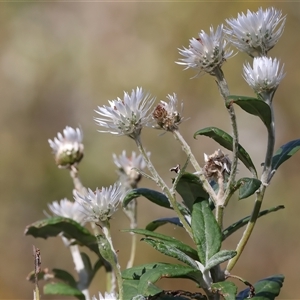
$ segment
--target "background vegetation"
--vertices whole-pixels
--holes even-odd
[[[80,174],[84,185],[94,188],[112,184],[117,178],[112,158],[112,153],[120,154],[123,149],[135,150],[134,143],[127,138],[97,133],[97,127],[93,120],[95,108],[140,85],[161,100],[169,93],[177,92],[178,98],[184,100],[184,115],[188,120],[181,125],[181,131],[189,142],[199,161],[203,163],[203,153],[211,154],[219,146],[205,137],[194,140],[192,136],[195,131],[206,126],[218,126],[230,132],[229,120],[213,78],[207,75],[197,79],[190,79],[195,73],[190,70],[183,72],[181,67],[174,63],[179,57],[177,48],[188,45],[188,40],[202,30],[208,31],[211,24],[215,27],[229,17],[236,17],[237,13],[269,7],[273,2],[153,2],[86,3],[88,2],[47,2],[0,3],[0,82],[1,98],[0,121],[0,189],[1,193],[0,212],[0,299],[31,299],[33,285],[25,280],[27,273],[33,269],[32,244],[41,249],[43,268],[63,267],[72,270],[73,265],[68,251],[59,238],[46,241],[23,236],[25,226],[43,217],[48,203],[65,197],[72,198],[72,183],[67,171],[56,169],[47,139],[52,138],[67,125],[74,127],[80,124],[84,132],[85,157],[80,165]],[[298,282],[300,238],[299,203],[300,158],[299,153],[279,169],[265,198],[264,208],[284,204],[286,209],[259,220],[249,244],[233,273],[240,275],[252,282],[272,274],[283,273],[286,277],[280,299],[299,299],[300,287]],[[300,83],[300,54],[300,2],[277,2],[275,6],[288,16],[284,34],[270,55],[284,61],[287,74],[275,96],[275,105],[277,124],[277,146],[300,136]],[[170,168],[185,161],[185,157],[178,145],[169,134],[159,136],[159,132],[147,129],[143,133],[144,143],[152,154],[152,160],[165,178],[171,178]],[[247,115],[237,108],[241,144],[249,151],[258,167],[264,157],[266,131],[258,118]],[[223,66],[232,94],[254,95],[242,78],[242,64],[249,59],[245,54],[238,54]],[[112,223],[115,245],[124,268],[128,257],[128,234],[118,231],[129,226],[121,211],[116,214]],[[139,223],[141,228],[154,218],[170,215],[169,211],[158,209],[139,198]],[[225,222],[232,222],[251,212],[253,198],[244,202],[233,199],[225,217]],[[165,259],[148,246],[140,243],[136,264]],[[162,284],[165,288],[196,289],[191,283],[163,279]],[[92,295],[105,288],[101,274],[94,280],[91,291]],[[189,241],[182,230],[170,226],[163,229],[182,240]],[[226,249],[234,249],[241,231],[226,242]],[[154,184],[144,179],[140,186],[154,188]],[[240,163],[240,176],[248,174]]]

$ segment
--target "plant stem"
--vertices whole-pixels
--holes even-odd
[[[78,169],[76,167],[72,166],[70,168],[70,175],[73,181],[74,186],[75,188],[80,194],[85,195],[86,195],[87,191],[86,189],[81,182],[78,175]]]
[[[217,197],[215,192],[209,183],[205,175],[203,170],[198,163],[191,150],[190,147],[180,133],[179,130],[174,130],[172,133],[176,140],[178,140],[180,143],[184,152],[186,153],[190,160],[194,168],[198,175],[203,187],[207,193],[208,193],[215,205],[216,205],[217,200],[216,199]]]
[[[153,165],[151,161],[143,147],[139,137],[138,136],[135,140],[138,148],[144,159],[150,172],[154,178],[156,183],[162,190],[165,194],[169,200],[172,207],[179,218],[181,223],[192,239],[193,239],[193,235],[190,226],[181,212],[179,208],[175,197],[175,193],[172,193],[166,184],[163,180],[159,175]]]
[[[105,236],[110,245],[110,247],[114,257],[110,262],[115,273],[117,279],[119,292],[119,300],[123,300],[123,280],[122,278],[120,265],[118,261],[116,252],[113,246],[108,222],[105,222],[105,224],[102,229]]]
[[[235,180],[236,172],[237,172],[238,158],[238,148],[239,144],[238,135],[238,131],[236,117],[233,105],[226,105],[226,102],[227,98],[230,94],[227,82],[221,69],[222,68],[216,68],[215,71],[215,77],[216,77],[220,92],[225,102],[226,107],[230,118],[232,130],[233,132],[233,157],[232,161],[231,170],[227,184],[227,187],[225,193],[223,197],[222,204],[226,206],[231,196],[231,187]]]
[[[272,158],[274,150],[275,140],[275,132],[273,107],[270,106],[272,114],[272,120],[270,125],[268,129],[268,142],[263,172],[261,178],[262,185],[257,193],[255,202],[253,210],[249,221],[243,234],[241,239],[238,244],[236,250],[238,254],[229,261],[226,269],[229,273],[232,270],[242,253],[251,235],[259,215],[260,210],[264,196],[267,185],[271,175],[272,170],[271,168]]]
[[[84,294],[85,298],[85,300],[89,300],[90,298],[89,292],[87,288],[89,279],[80,253],[78,245],[71,245],[70,247],[70,241],[64,237],[62,237],[62,239],[65,245],[69,247],[72,257],[75,267],[76,272],[78,273],[79,279],[78,289]]]

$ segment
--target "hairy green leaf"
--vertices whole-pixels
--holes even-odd
[[[170,218],[161,218],[153,221],[148,224],[147,225],[145,229],[147,230],[154,231],[158,228],[166,224],[172,224],[181,227],[183,227],[178,217],[174,217]]]
[[[226,104],[230,106],[230,103],[234,103],[240,106],[243,110],[252,115],[258,116],[263,122],[266,126],[268,128],[270,127],[272,120],[272,115],[270,107],[267,103],[262,100],[250,97],[229,95],[231,96],[227,96]]]
[[[157,191],[145,188],[138,188],[132,190],[126,194],[126,196],[123,201],[123,207],[126,207],[130,201],[141,196],[142,196],[154,203],[160,206],[167,208],[172,209],[169,202],[168,198],[163,194]]]
[[[26,227],[25,231],[25,235],[30,235],[36,238],[42,238],[46,239],[49,237],[55,237],[62,233],[65,238],[70,239],[74,239],[77,244],[81,246],[85,246],[95,253],[100,256],[96,238],[84,227],[72,219],[60,217],[54,217],[41,220],[36,222]]]
[[[54,269],[52,270],[55,278],[61,280],[68,285],[72,287],[77,289],[77,283],[73,276],[68,272],[64,270],[60,269]]]
[[[300,139],[296,139],[296,140],[291,141],[281,146],[276,152],[272,159],[272,168],[273,170],[277,170],[280,165],[287,160],[297,152],[300,148]]]
[[[123,299],[134,299],[132,298],[138,295],[138,290],[139,280],[129,280],[127,279],[123,281],[123,291],[124,295]],[[149,285],[149,286],[145,294],[150,295],[155,295],[161,292],[162,292],[162,290],[154,285]],[[161,299],[159,298],[155,299],[157,300]],[[150,297],[149,300],[151,299]]]
[[[49,283],[45,285],[43,290],[45,295],[56,295],[71,296],[75,297],[80,300],[85,300],[85,296],[83,295],[81,291],[76,288],[70,286],[64,283],[60,282],[58,283]]]
[[[235,232],[239,229],[246,225],[249,221],[250,220],[250,216],[248,216],[234,223],[228,227],[224,230],[223,231],[223,240],[224,240]],[[270,213],[275,212],[281,209],[286,208],[282,205],[274,207],[273,207],[260,212],[258,216],[258,218],[259,218]]]
[[[210,197],[204,189],[201,182],[200,183],[199,177],[193,174],[189,173],[183,173],[176,187],[176,191],[179,193],[183,200],[185,205],[187,206],[190,211],[192,211],[194,202],[198,199],[207,199]]]
[[[238,179],[237,186],[240,186],[239,191],[239,200],[247,198],[255,193],[259,188],[261,184],[261,181],[255,178],[245,178]]]
[[[127,229],[121,231],[126,232],[132,232],[138,234],[144,235],[147,237],[151,237],[155,239],[164,241],[180,250],[195,260],[199,260],[199,258],[196,250],[180,241],[172,237],[155,232],[142,229]]]
[[[203,271],[209,270],[214,267],[232,258],[236,255],[237,252],[232,250],[221,250],[210,258],[207,262]]]
[[[237,289],[236,285],[233,283],[228,281],[225,281],[221,282],[213,283],[211,287],[213,292],[217,293],[223,296],[225,300],[236,300],[235,297],[236,297]]]
[[[180,261],[196,269],[198,268],[197,265],[193,259],[192,259],[186,254],[182,251],[176,248],[174,245],[164,241],[160,241],[148,238],[141,239],[150,245],[155,249],[161,253],[163,254],[179,260]]]
[[[254,284],[255,292],[255,296],[250,299],[257,300],[275,300],[275,298],[279,295],[281,287],[283,286],[284,276],[280,274],[278,275],[274,275],[270,277],[268,277],[259,281]],[[236,300],[246,300],[249,294],[249,288],[247,288],[239,293],[236,298]]]
[[[193,208],[191,225],[193,234],[194,240],[197,246],[199,258],[201,263],[205,265],[212,256],[219,252],[221,246],[222,234],[219,226],[214,216],[209,207],[208,201],[202,201],[194,204]]]
[[[138,289],[138,294],[147,295],[147,291],[150,285],[155,284],[159,279],[164,278],[183,278],[190,279],[194,281],[199,284],[202,279],[202,273],[199,271],[193,268],[181,265],[173,264],[165,264],[164,266],[162,265],[156,267],[144,273],[140,278]]]

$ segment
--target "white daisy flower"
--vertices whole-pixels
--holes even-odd
[[[177,96],[175,93],[172,95],[168,95],[167,98],[169,102],[162,101],[157,105],[152,114],[153,119],[155,120],[157,124],[155,128],[163,129],[167,131],[172,131],[178,129],[178,125],[182,122],[183,118],[182,115],[183,107],[183,103],[181,103],[180,112],[178,111],[177,106]]]
[[[214,75],[214,70],[218,67],[220,68],[224,62],[231,56],[233,52],[226,49],[227,43],[224,38],[223,29],[223,25],[219,25],[214,33],[213,27],[210,27],[210,34],[208,34],[203,31],[199,32],[199,38],[194,38],[190,39],[190,43],[189,48],[179,49],[179,53],[185,58],[181,58],[179,62],[175,63],[186,66],[185,70],[189,68],[194,68],[198,70],[198,75],[205,72]]]
[[[59,201],[61,202],[55,201],[50,204],[48,204],[48,207],[53,214],[57,216],[68,218],[69,218],[77,222],[83,226],[86,221],[86,215],[83,211],[83,209],[81,205],[77,202],[73,202],[65,198],[61,200]]]
[[[82,207],[87,219],[90,221],[98,222],[105,221],[109,220],[115,211],[117,211],[119,203],[123,200],[124,192],[121,185],[115,184],[107,188],[104,187],[100,190],[97,188],[95,192],[89,189],[86,195],[82,195],[76,191],[74,193],[74,198]]]
[[[280,69],[279,64],[280,62],[275,58],[273,61],[272,58],[264,57],[258,57],[253,59],[253,67],[251,67],[249,63],[245,64],[243,68],[243,76],[246,81],[251,88],[264,99],[268,95],[272,97],[282,79],[286,76],[283,70],[284,64]]]
[[[243,13],[238,15],[236,19],[232,18],[225,21],[230,25],[225,30],[228,40],[240,51],[248,53],[251,57],[267,55],[268,51],[272,49],[278,41],[282,34],[285,26],[286,16],[282,17],[282,12],[272,7],[265,10],[261,8],[256,12],[252,13],[249,9],[246,15]]]
[[[53,151],[55,158],[56,164],[60,167],[64,167],[66,168],[79,163],[83,157],[84,145],[82,144],[83,134],[80,128],[75,129],[71,127],[67,126],[63,131],[63,134],[59,133],[57,135],[52,142],[49,138],[48,142]]]
[[[107,132],[118,135],[126,135],[131,137],[135,139],[139,136],[143,127],[146,126],[152,115],[149,113],[150,109],[153,104],[155,99],[151,98],[150,94],[145,94],[142,89],[137,87],[137,89],[132,91],[131,95],[125,92],[123,99],[119,98],[115,100],[109,101],[110,106],[104,106],[102,107],[98,106],[98,110],[94,111],[103,117],[95,118],[96,123],[100,126],[107,128],[106,130],[99,132]]]

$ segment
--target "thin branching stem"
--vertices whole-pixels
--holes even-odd
[[[138,148],[145,161],[150,172],[155,179],[156,184],[160,187],[165,194],[169,200],[172,207],[179,218],[181,223],[192,239],[193,239],[192,230],[191,232],[191,227],[186,220],[184,216],[181,212],[175,197],[175,193],[171,191],[167,185],[164,181],[160,176],[153,165],[145,150],[142,145],[140,138],[139,137],[135,139]]]
[[[273,108],[271,104],[272,119],[271,123],[268,129],[268,141],[266,155],[265,159],[263,172],[261,178],[262,185],[261,186],[257,193],[255,202],[253,210],[249,221],[238,244],[236,250],[238,254],[229,261],[226,269],[229,273],[235,265],[242,253],[251,235],[254,228],[259,215],[266,188],[267,188],[268,181],[271,177],[272,171],[271,164],[274,151],[275,139],[275,126]]]

